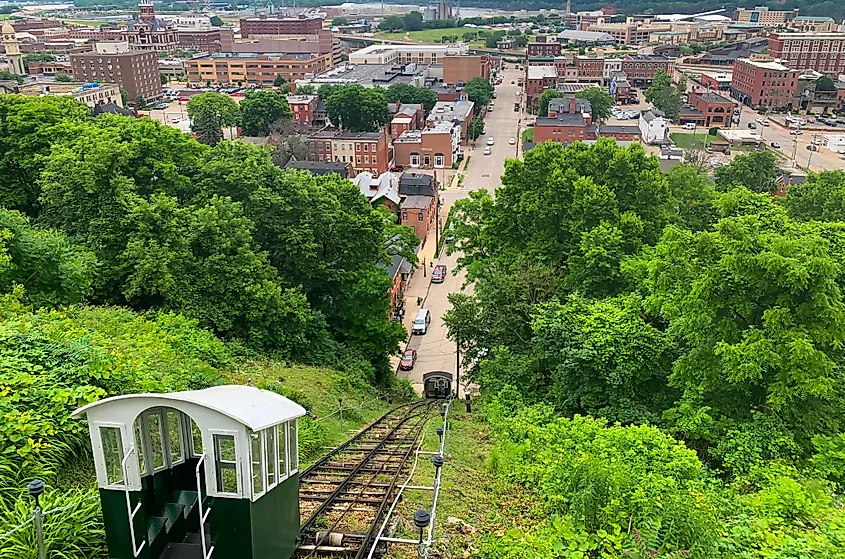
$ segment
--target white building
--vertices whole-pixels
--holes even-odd
[[[841,134],[837,135],[830,135],[826,136],[826,147],[832,151],[840,154],[845,153],[845,134]]]
[[[655,109],[642,112],[638,123],[643,143],[648,144],[662,144],[668,142],[670,121],[659,111]]]
[[[463,55],[469,53],[469,46],[463,42],[447,45],[372,45],[349,54],[349,63],[354,64],[415,64],[424,65],[441,63],[446,55]]]

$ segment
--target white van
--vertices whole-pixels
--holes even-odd
[[[428,309],[421,309],[417,314],[414,320],[412,328],[412,334],[417,334],[422,335],[426,334],[428,326],[430,323],[430,313]]]

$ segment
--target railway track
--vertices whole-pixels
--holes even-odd
[[[430,400],[395,408],[303,472],[300,477],[300,544],[295,555],[303,559],[325,556],[344,556],[359,559],[367,554],[374,543],[376,533],[390,502],[394,498],[398,479],[413,460],[414,452],[425,424],[436,404]]]

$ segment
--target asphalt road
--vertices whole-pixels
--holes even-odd
[[[506,158],[515,158],[517,154],[518,136],[517,131],[523,113],[515,113],[513,109],[519,87],[510,83],[518,78],[521,72],[514,70],[512,65],[508,65],[502,85],[497,88],[494,108],[485,119],[486,135],[478,139],[475,146],[468,146],[466,152],[471,157],[462,186],[440,192],[443,205],[441,213],[444,220],[453,202],[467,197],[470,191],[481,189],[493,190],[501,185],[501,176]],[[435,259],[434,264],[446,264],[448,273],[445,282],[441,284],[430,284],[430,267],[423,278],[421,269],[417,270],[407,293],[408,313],[414,315],[419,308],[415,304],[416,293],[422,292],[425,299],[423,306],[431,312],[431,323],[426,335],[413,335],[408,346],[417,350],[417,362],[411,371],[398,371],[399,378],[408,378],[418,391],[422,391],[422,375],[431,371],[447,371],[455,374],[457,367],[456,344],[447,338],[442,316],[452,307],[448,300],[448,294],[462,291],[471,293],[471,288],[463,289],[465,274],[453,275],[459,254],[448,256],[444,253],[443,258]],[[488,139],[493,137],[494,143],[489,156],[482,155]],[[513,145],[508,144],[510,137],[517,142]],[[461,396],[465,388],[462,380]]]

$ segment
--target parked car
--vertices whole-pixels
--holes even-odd
[[[818,147],[815,145],[811,145],[813,144],[806,146],[806,149],[809,151],[818,151]]]
[[[489,147],[485,147],[483,153],[485,155],[490,155],[491,153],[491,148]]]
[[[441,264],[436,266],[432,272],[431,279],[431,283],[442,283],[445,281],[447,269],[445,265]]]
[[[781,145],[777,142],[771,142],[770,145],[772,148],[779,149],[781,148]]]
[[[389,169],[393,172],[400,172],[404,170],[404,166],[402,165],[395,165]]]
[[[515,145],[515,138],[510,138],[509,141],[509,145]]]
[[[804,134],[803,133],[803,131],[797,129],[793,129],[788,133],[791,135],[795,135],[795,136]]]
[[[682,128],[688,130],[695,130],[696,126],[696,124],[694,123],[686,123],[682,125]]]
[[[751,129],[756,129],[757,127],[755,123],[751,122],[749,123],[748,124],[748,128]]]
[[[417,358],[417,351],[411,348],[407,348],[404,353],[400,361],[399,366],[400,370],[410,370],[414,368],[415,362]]]
[[[489,146],[493,146],[494,144],[494,138],[490,137],[487,140],[487,145]]]

